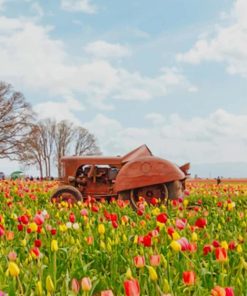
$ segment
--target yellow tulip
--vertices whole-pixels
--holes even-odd
[[[156,270],[151,266],[147,266],[147,267],[149,271],[149,276],[152,281],[157,281],[158,277]]]
[[[11,261],[12,262],[9,262],[8,268],[9,272],[12,277],[17,277],[19,275],[20,271],[19,267],[18,266],[15,262]]]
[[[170,292],[170,287],[169,283],[167,279],[164,279],[163,288],[164,292],[166,293]]]
[[[40,281],[38,281],[36,285],[36,289],[37,295],[42,296],[43,295],[42,282]]]
[[[105,228],[104,223],[103,225],[102,223],[98,225],[98,232],[100,235],[104,235],[105,231]]]
[[[26,240],[27,239],[23,239],[22,241],[21,239],[21,244],[24,248],[25,247],[27,243]]]
[[[33,222],[29,224],[29,228],[30,228],[32,232],[37,232],[38,227],[36,223]]]
[[[57,252],[58,250],[58,244],[57,240],[52,240],[51,245],[51,251],[53,252]]]
[[[126,277],[127,279],[131,279],[132,277],[132,273],[130,268],[128,268],[126,273]]]
[[[173,250],[177,252],[181,251],[181,246],[177,241],[173,240],[170,245]]]
[[[55,290],[55,288],[52,280],[50,275],[49,274],[46,278],[46,288],[48,292],[53,293]]]
[[[221,243],[221,247],[226,248],[224,249],[228,250],[228,243],[226,241],[222,241]]]
[[[237,247],[237,251],[238,253],[242,253],[243,250],[241,245],[239,244]]]
[[[192,241],[197,241],[198,239],[197,233],[193,232],[191,236]]]
[[[174,231],[172,235],[173,240],[177,240],[181,237],[180,236],[177,231]]]
[[[189,202],[188,199],[184,199],[183,201],[183,205],[186,207],[187,206]]]

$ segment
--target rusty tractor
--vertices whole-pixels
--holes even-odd
[[[89,196],[93,197],[97,200],[103,198],[109,200],[114,197],[123,200],[129,200],[133,208],[138,209],[138,202],[140,197],[150,203],[153,197],[163,203],[169,199],[176,199],[183,195],[185,187],[185,180],[188,175],[189,163],[180,167],[167,160],[153,156],[147,145],[143,145],[123,156],[110,157],[100,156],[78,156],[64,157],[61,159],[62,171],[62,177],[60,186],[56,189],[51,198],[53,202],[67,201],[73,203],[84,199]]]

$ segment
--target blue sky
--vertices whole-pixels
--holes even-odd
[[[67,119],[86,127],[97,136],[100,147],[105,154],[122,154],[143,143],[148,144],[155,154],[172,160],[177,163],[189,161],[196,164],[207,162],[234,162],[247,161],[247,135],[245,131],[247,123],[247,20],[247,5],[245,0],[209,0],[205,1],[191,0],[128,0],[124,1],[116,0],[0,0],[0,80],[9,82],[17,89],[23,92],[41,118],[52,117],[58,120]],[[17,164],[10,164],[6,161],[0,161],[3,170],[10,170]]]

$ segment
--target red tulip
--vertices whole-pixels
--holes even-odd
[[[225,288],[226,296],[234,296],[234,292],[232,287],[227,287]]]
[[[212,252],[212,248],[213,249],[211,245],[205,245],[203,248],[203,253],[205,256],[209,253]]]
[[[191,271],[186,271],[184,272],[183,273],[183,281],[185,285],[193,285],[195,284],[196,276],[195,272]]]
[[[40,256],[40,252],[38,248],[37,247],[33,247],[30,251],[31,255],[32,255],[36,258],[38,258]]]
[[[140,296],[140,288],[139,283],[137,279],[129,279],[131,280],[126,280],[124,283],[125,295],[128,296]]]
[[[153,206],[157,205],[158,203],[158,199],[154,197],[153,197],[150,202]]]
[[[111,221],[113,228],[116,228],[114,229],[118,228],[118,223],[117,222],[113,220],[114,221]]]
[[[142,242],[145,247],[150,247],[152,244],[152,240],[150,235],[147,235],[143,237],[143,242]]]
[[[0,226],[0,237],[4,235],[5,233],[4,227],[1,225]]]
[[[56,235],[56,229],[51,229],[51,235]]]
[[[215,239],[212,243],[212,244],[215,248],[220,247],[220,243],[216,240]]]
[[[19,224],[17,225],[18,231],[22,231],[23,229],[23,225],[21,224]]]
[[[26,215],[24,215],[20,217],[20,219],[21,223],[27,225],[29,222],[28,216]]]
[[[195,227],[196,226],[200,228],[204,228],[207,224],[207,220],[204,218],[198,218],[195,223]]]
[[[145,257],[143,256],[137,255],[139,256],[135,256],[134,259],[134,263],[137,268],[141,268],[145,266]]]
[[[164,213],[159,213],[161,214],[157,215],[156,220],[161,223],[164,223],[164,225],[167,221],[167,215]]]
[[[42,225],[44,222],[44,217],[42,215],[38,214],[36,214],[33,220],[37,225]]]
[[[76,218],[75,217],[74,213],[70,213],[69,217],[69,221],[72,223],[75,223]]]
[[[236,243],[234,241],[230,241],[232,242],[229,242],[228,246],[230,250],[234,250],[236,247]]]
[[[168,227],[167,230],[168,235],[172,237],[172,236],[174,232],[175,231],[173,227]]]
[[[225,262],[227,259],[227,250],[225,248],[219,247],[215,249],[215,256],[217,261],[221,262]]]
[[[38,239],[34,241],[34,243],[35,247],[40,248],[42,243],[41,240]]]

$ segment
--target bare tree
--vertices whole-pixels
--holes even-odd
[[[44,174],[43,165],[44,156],[43,155],[43,141],[41,135],[41,130],[38,125],[33,124],[31,128],[31,132],[29,134],[22,138],[22,139],[18,144],[17,158],[20,162],[26,164],[24,165],[29,166],[36,165],[38,168],[40,173],[40,177],[43,178]]]
[[[101,154],[95,138],[88,130],[82,127],[75,126],[70,122],[66,121],[62,121],[58,123],[50,119],[45,119],[47,120],[40,121],[32,125],[30,133],[24,137],[22,139],[18,145],[17,159],[26,166],[37,165],[40,173],[40,177],[50,177],[51,175],[52,160],[54,160],[58,173],[58,177],[61,177],[61,158],[66,155],[76,154],[77,155]]]
[[[97,144],[95,136],[92,134],[86,129],[82,127],[78,126],[79,127],[75,127],[74,134],[74,154],[77,155],[94,155],[98,154],[99,155],[101,153],[99,148]]]
[[[14,91],[11,85],[0,81],[0,158],[5,158],[16,159],[17,148],[22,138],[30,133],[30,123],[32,119],[32,111],[30,106],[25,100],[24,96],[19,92]]]
[[[50,119],[45,119],[47,120],[40,121],[38,124],[40,130],[40,134],[42,145],[42,155],[44,163],[45,169],[45,173],[46,177],[50,177],[51,175],[51,164],[52,156],[54,152],[55,144],[56,123],[55,121]]]
[[[55,148],[56,146],[55,153],[55,158],[57,166],[58,173],[58,177],[61,177],[61,164],[60,160],[64,155],[68,154],[70,149],[70,145],[73,139],[74,133],[74,127],[72,123],[65,120],[60,122],[56,125],[55,138]]]

